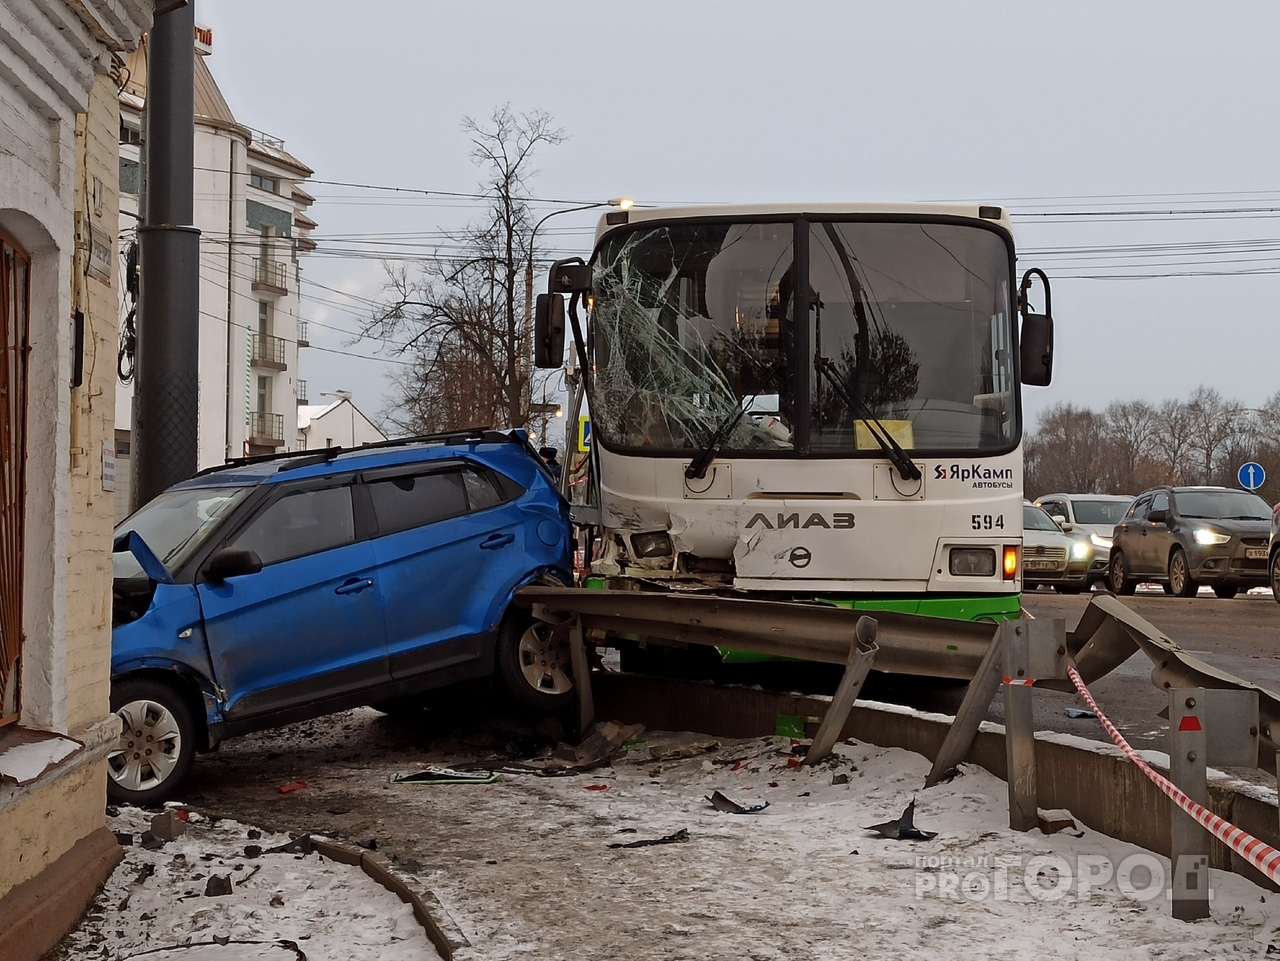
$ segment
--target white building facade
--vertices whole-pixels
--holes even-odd
[[[332,392],[339,399],[327,405],[300,405],[297,412],[298,426],[297,449],[321,449],[333,447],[352,448],[382,441],[387,439],[380,429],[355,406],[346,392]]]
[[[300,257],[316,246],[309,236],[316,224],[304,213],[314,200],[300,185],[314,172],[284,149],[284,142],[238,123],[205,63],[213,46],[210,31],[197,29],[195,76],[195,115],[194,225],[200,230],[200,287],[198,468],[219,465],[229,458],[296,449],[298,405],[307,399],[298,375],[298,351],[307,344],[305,324],[299,318]],[[144,49],[129,61],[130,76],[121,93],[120,170],[122,256],[137,235],[137,216],[143,178],[142,151],[146,74]],[[133,382],[122,384],[117,393],[116,420],[120,483],[117,518],[129,512],[131,495],[128,489]]]
[[[79,916],[121,855],[105,819],[106,757],[118,742],[120,722],[110,711],[111,534],[113,513],[113,381],[110,359],[115,353],[119,273],[116,267],[118,89],[126,54],[152,22],[152,0],[3,0],[0,4],[0,362],[0,742],[0,959],[24,961],[41,957]]]

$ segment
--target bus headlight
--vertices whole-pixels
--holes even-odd
[[[949,550],[949,571],[952,576],[993,576],[996,571],[996,560],[995,551],[990,548],[957,547]]]

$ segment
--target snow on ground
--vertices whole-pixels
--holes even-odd
[[[287,961],[305,956],[306,961],[417,961],[440,958],[406,903],[366,876],[360,868],[323,859],[319,854],[257,853],[292,841],[289,836],[268,834],[230,820],[213,821],[191,813],[187,832],[153,850],[140,843],[154,812],[127,807],[109,819],[111,830],[132,836],[133,843],[124,847],[125,859],[112,874],[81,925],[60,944],[54,958],[119,960],[141,955],[151,961]],[[231,894],[206,894],[211,877],[230,879]]]
[[[1157,876],[1168,876],[1168,860],[1088,830],[1018,833],[1008,830],[1006,784],[978,767],[966,766],[953,781],[923,790],[928,761],[908,752],[849,741],[814,769],[800,766],[791,741],[779,738],[732,741],[644,731],[611,766],[559,778],[507,771],[493,784],[395,785],[373,763],[341,765],[309,788],[318,811],[358,786],[403,843],[400,866],[412,865],[471,944],[456,954],[460,961],[624,959],[885,961],[910,958],[1085,959],[1096,961],[1270,956],[1280,951],[1279,897],[1237,876],[1214,871],[1212,919],[1191,924],[1175,921]],[[204,885],[194,874],[226,873],[242,860],[246,828],[220,821],[210,839],[186,837],[149,856],[134,848],[74,941],[84,958],[125,958],[127,950],[212,935],[297,940],[310,960],[435,957],[394,898],[370,890],[358,869],[287,857],[237,888],[233,898],[179,897]],[[865,828],[899,816],[914,797],[916,826],[938,836],[922,841],[889,840]],[[769,804],[758,814],[722,813],[707,800],[716,790],[745,806]],[[142,862],[156,862],[156,872],[120,907]],[[185,867],[162,868],[175,849],[186,855]],[[135,832],[145,823],[126,810]]]

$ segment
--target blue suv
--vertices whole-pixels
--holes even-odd
[[[522,432],[473,431],[372,445],[239,460],[202,473],[167,490],[117,526],[113,558],[112,710],[122,719],[122,735],[108,759],[108,795],[115,803],[153,804],[172,796],[197,754],[230,737],[368,704],[401,704],[442,685],[493,675],[526,708],[553,713],[573,698],[569,652],[562,637],[511,604],[516,589],[529,584],[572,585],[572,545],[568,505]]]

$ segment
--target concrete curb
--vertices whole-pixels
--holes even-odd
[[[272,823],[256,822],[250,824],[237,817],[187,805],[181,806],[212,820],[233,821],[277,834],[286,834],[295,839],[305,833],[309,834],[314,852],[335,862],[359,867],[368,877],[412,907],[415,918],[439,953],[447,961],[454,961],[456,952],[471,949],[470,943],[431,890],[422,884],[404,879],[394,871],[388,858],[354,844]]]
[[[312,835],[313,849],[325,857],[337,862],[360,867],[367,876],[411,906],[416,918],[437,950],[446,961],[452,961],[458,950],[470,948],[470,944],[431,890],[422,884],[406,880],[397,874],[386,857],[351,844]]]

